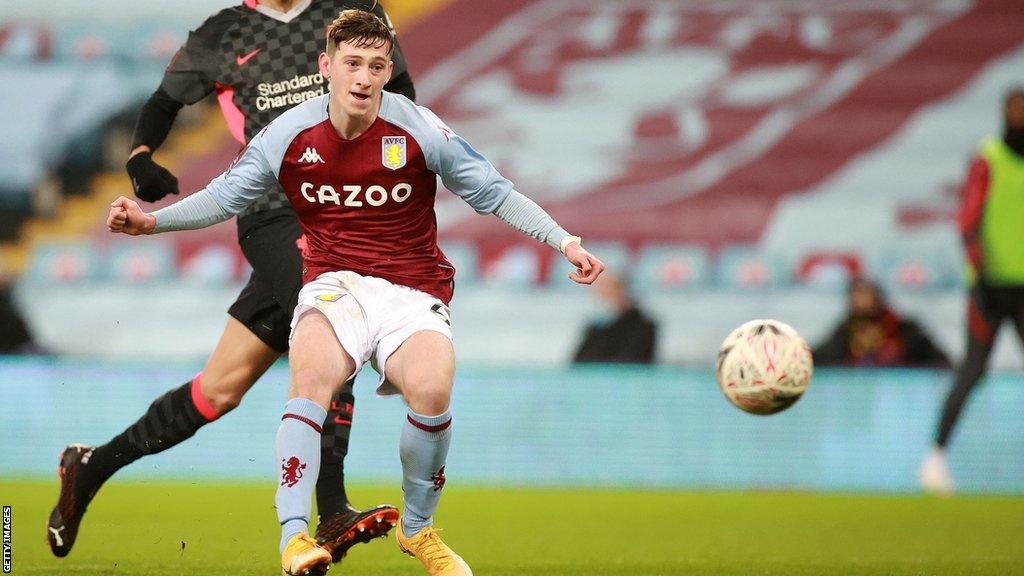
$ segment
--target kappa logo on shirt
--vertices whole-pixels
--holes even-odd
[[[298,159],[298,162],[317,163],[326,163],[318,153],[315,148],[311,147],[307,147],[304,152],[302,156]]]

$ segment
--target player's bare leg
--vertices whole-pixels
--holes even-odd
[[[200,375],[157,399],[140,419],[106,444],[95,448],[78,444],[69,445],[60,456],[59,472],[61,487],[59,499],[49,518],[47,538],[53,554],[61,558],[70,552],[75,542],[80,523],[90,501],[106,480],[121,468],[142,457],[163,451],[192,437],[198,429],[236,407],[244,395],[280,354],[265,344],[234,318],[230,318],[214,351]]]
[[[218,416],[225,414],[237,407],[245,394],[282,354],[267,345],[235,318],[229,317],[224,331],[218,343],[203,369],[200,385],[203,397],[207,400]]]
[[[397,532],[397,540],[400,550],[419,559],[431,576],[471,576],[472,572],[467,563],[441,540],[432,522],[445,482],[445,463],[450,442],[451,428],[450,399],[454,378],[455,360],[451,340],[441,333],[425,330],[413,334],[387,359],[385,367],[387,379],[401,391],[409,408],[400,443],[400,451],[403,468],[403,517]]]
[[[168,449],[192,437],[199,428],[234,409],[252,386],[281,355],[234,318],[229,317],[223,333],[200,375],[156,400],[143,417],[105,445],[94,448],[79,444],[70,445],[62,452],[58,469],[61,486],[58,502],[52,511],[48,523],[47,538],[53,554],[61,558],[70,552],[76,540],[80,524],[89,503],[108,478],[123,467],[142,457]],[[342,493],[344,510],[330,515],[324,525],[323,536],[334,545],[328,549],[336,552],[338,561],[352,545],[385,535],[397,520],[398,512],[393,506],[381,506],[365,511],[352,510],[338,486],[325,486],[324,490]],[[149,434],[150,429],[160,430],[155,436]],[[341,458],[330,465],[341,466]],[[332,450],[338,447],[329,445],[324,450]]]
[[[308,536],[308,526],[312,512],[312,495],[317,482],[320,465],[320,438],[332,396],[355,372],[356,364],[343,348],[327,318],[317,310],[308,310],[300,317],[293,332],[290,360],[291,382],[289,396],[275,442],[275,452],[279,467],[279,481],[275,502],[282,534],[279,548],[283,573],[289,575],[302,575],[327,569],[332,555]]]

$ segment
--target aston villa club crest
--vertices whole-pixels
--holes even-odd
[[[402,136],[389,136],[382,138],[382,164],[386,167],[392,170],[398,170],[406,165],[407,159],[406,137]]]

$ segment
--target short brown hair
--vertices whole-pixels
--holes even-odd
[[[390,56],[394,43],[391,31],[385,23],[373,13],[356,9],[348,9],[340,12],[339,16],[327,27],[326,53],[332,58],[339,44],[351,41],[356,47],[380,47],[387,46],[387,52]]]

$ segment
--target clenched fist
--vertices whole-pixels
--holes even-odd
[[[139,205],[136,201],[121,196],[112,203],[107,220],[108,230],[113,233],[122,233],[133,235],[151,234],[156,224],[156,218],[151,214],[142,211]]]

